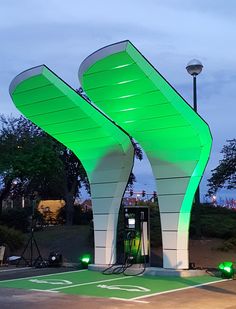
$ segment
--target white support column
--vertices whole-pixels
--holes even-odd
[[[100,163],[94,171],[92,175],[91,184],[91,194],[93,211],[94,225],[95,264],[112,264],[116,262],[116,249],[117,229],[118,215],[122,199],[128,180],[133,162],[133,148],[130,144],[130,148],[124,153],[118,152],[104,156]]]
[[[155,176],[157,176],[156,181],[158,192],[158,201],[159,205],[162,234],[163,256],[163,267],[169,269],[189,269],[189,256],[188,245],[189,233],[190,209],[184,209],[183,205],[191,178],[192,171],[196,165],[197,161],[181,162],[177,162],[170,164],[158,160],[158,164],[153,168]]]

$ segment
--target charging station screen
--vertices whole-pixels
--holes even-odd
[[[135,218],[129,218],[128,220],[128,224],[129,228],[133,228],[134,230],[135,226]]]

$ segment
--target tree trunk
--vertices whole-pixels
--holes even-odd
[[[66,225],[72,225],[73,223],[74,206],[74,198],[72,192],[67,192],[66,197]]]
[[[77,184],[77,180],[75,180],[72,185],[69,191],[67,187],[65,199],[66,205],[66,225],[71,225],[73,224],[74,206],[74,200],[75,192]]]
[[[4,199],[8,196],[12,185],[12,180],[8,180],[5,185],[5,186],[2,191],[0,195],[0,216],[2,213],[2,203]]]

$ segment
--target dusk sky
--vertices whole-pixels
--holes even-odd
[[[192,79],[185,69],[186,65],[191,59],[196,58],[202,62],[204,67],[198,78],[198,111],[210,126],[213,137],[213,147],[210,160],[201,184],[201,196],[206,192],[206,180],[210,175],[210,170],[216,167],[221,157],[220,152],[227,139],[235,138],[235,124],[236,106],[235,97],[236,75],[236,44],[235,40],[236,24],[236,1],[232,0],[223,1],[219,0],[163,0],[129,1],[121,0],[117,1],[75,0],[60,1],[52,0],[43,1],[21,0],[2,0],[0,4],[0,62],[0,113],[7,114],[20,115],[14,106],[8,93],[8,88],[11,81],[20,72],[36,65],[45,64],[74,88],[79,88],[78,69],[80,64],[89,54],[106,45],[123,40],[129,39],[188,102],[192,103]],[[136,190],[144,189],[150,192],[155,190],[153,177],[145,159],[140,163],[136,164],[135,172],[137,179]],[[223,197],[227,194],[223,191],[219,194]],[[235,197],[235,191],[229,194]]]

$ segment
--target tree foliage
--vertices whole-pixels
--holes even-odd
[[[0,114],[0,213],[1,211],[2,201],[8,197],[14,198],[23,196],[25,197],[43,199],[64,199],[66,202],[66,221],[69,225],[73,222],[74,200],[83,184],[88,192],[90,192],[88,179],[85,171],[80,161],[74,153],[24,117],[7,117]],[[140,147],[132,140],[136,158],[142,160],[143,155]],[[131,173],[128,186],[132,186],[135,181],[135,175]]]
[[[134,154],[135,158],[141,161],[143,158],[143,153],[141,148],[138,143],[136,143],[132,138],[131,140],[132,144],[134,148]],[[133,188],[134,183],[136,182],[136,178],[133,172],[131,172],[129,177],[127,187],[126,189],[130,190],[129,189]]]
[[[41,130],[23,117],[15,118],[11,117],[7,118],[2,116],[2,127],[0,131],[0,150],[1,154],[0,161],[0,171],[2,178],[3,187],[8,195],[10,192],[12,196],[22,195],[29,196],[36,191],[43,199],[46,195],[50,198],[58,195],[62,188],[59,182],[59,188],[58,185],[58,175],[57,170],[60,173],[63,168],[63,164],[58,159],[58,153],[56,141],[51,138]]]
[[[80,161],[73,152],[60,143],[31,122],[22,116],[18,117],[6,116],[0,115],[0,214],[2,209],[2,201],[9,197],[13,199],[23,196],[30,199],[32,203],[32,199],[64,199],[66,202],[66,220],[67,224],[72,224],[73,218],[80,223],[89,220],[81,215],[81,208],[74,208],[74,199],[79,193],[80,188],[84,185],[87,191],[90,191],[87,175]],[[28,226],[28,218],[31,213],[32,207],[25,209],[11,209],[1,214],[2,223],[6,224],[10,227],[14,227],[26,231]],[[143,155],[141,148],[132,140],[136,158],[142,161]],[[135,181],[135,175],[131,173],[129,181],[129,185],[133,185]],[[0,235],[2,240],[11,243],[6,238]],[[21,244],[21,239],[16,241]]]
[[[231,139],[233,140],[228,140],[226,145],[224,145],[222,150],[221,152],[223,155],[223,159],[220,161],[218,166],[213,170],[212,171],[212,175],[210,179],[208,179],[208,184],[209,188],[208,193],[210,194],[214,194],[217,190],[221,188],[234,189],[236,188],[236,139]]]
[[[9,248],[11,252],[15,252],[15,250],[19,249],[23,246],[24,242],[24,236],[22,232],[18,230],[16,230],[12,228],[8,228],[7,226],[2,226],[1,224],[0,229],[0,245],[4,245],[8,247]]]
[[[89,188],[86,172],[78,158],[68,149],[43,131],[31,122],[22,116],[18,118],[1,116],[0,141],[0,171],[1,179],[0,206],[3,199],[9,196],[13,197],[20,196],[29,196],[36,195],[42,199],[63,199],[67,202],[68,216],[68,222],[71,223],[71,211],[73,211],[73,202],[79,191],[79,189],[83,183]]]

